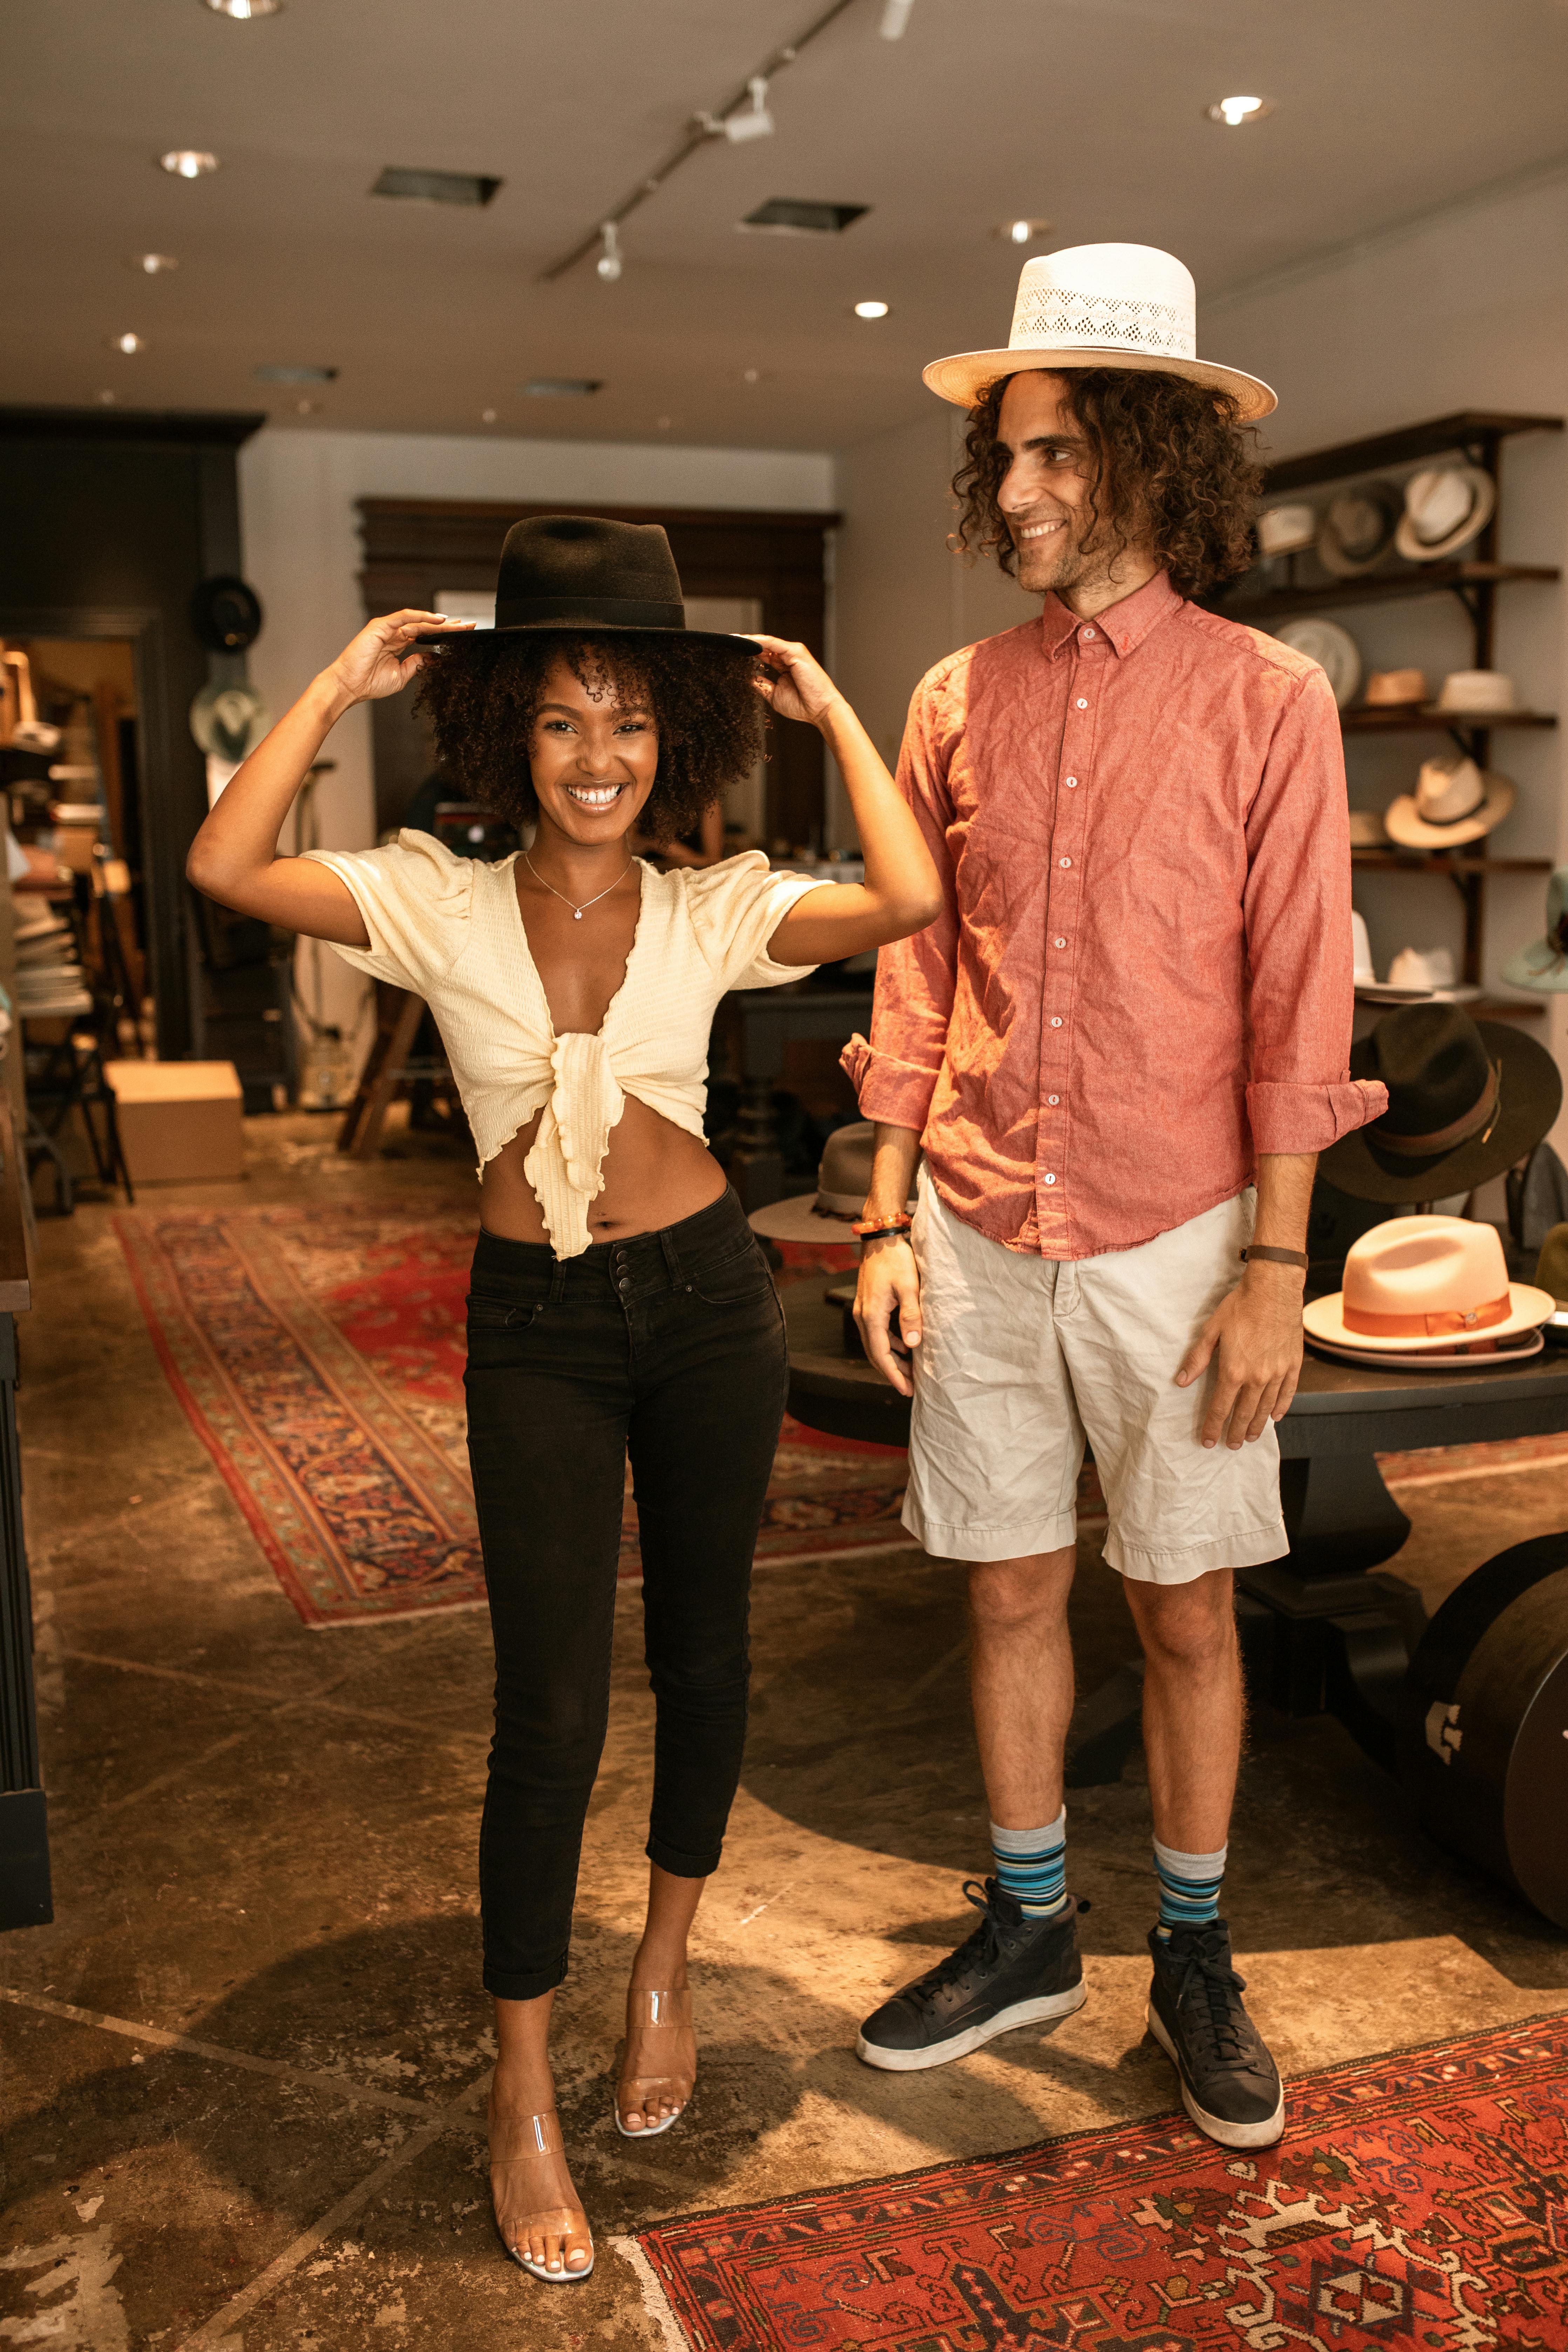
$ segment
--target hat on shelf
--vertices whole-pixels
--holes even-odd
[[[1349,813],[1350,839],[1352,848],[1387,846],[1389,838],[1381,813],[1352,808]]]
[[[1021,273],[1007,347],[961,353],[935,361],[924,368],[922,380],[939,397],[971,409],[993,382],[1018,372],[1101,368],[1130,369],[1174,374],[1235,398],[1242,421],[1254,421],[1274,411],[1278,400],[1270,387],[1247,373],[1196,357],[1194,282],[1186,267],[1168,253],[1141,244],[1106,243],[1074,247],[1028,260]]]
[[[1366,682],[1363,702],[1366,709],[1403,709],[1423,706],[1428,700],[1428,682],[1425,672],[1418,668],[1408,667],[1371,674]]]
[[[1285,622],[1274,634],[1276,640],[1308,656],[1325,671],[1338,708],[1344,709],[1353,698],[1362,675],[1361,653],[1353,637],[1340,624],[1312,614]]]
[[[1493,670],[1468,670],[1451,673],[1446,677],[1436,705],[1438,712],[1457,714],[1497,714],[1512,712],[1519,708],[1512,678],[1508,674]]]
[[[1328,504],[1317,541],[1318,558],[1332,576],[1356,577],[1373,569],[1393,546],[1402,506],[1400,493],[1386,482],[1373,481],[1338,493]]]
[[[1407,946],[1397,953],[1390,965],[1388,982],[1389,986],[1430,991],[1453,988],[1458,978],[1453,951],[1446,947],[1424,950]]]
[[[1394,842],[1407,847],[1449,848],[1481,838],[1504,820],[1513,808],[1517,791],[1510,778],[1481,769],[1467,755],[1456,753],[1435,757],[1423,763],[1415,793],[1398,796],[1384,813],[1386,829]]]
[[[1260,550],[1267,558],[1299,551],[1312,546],[1317,534],[1316,510],[1308,504],[1291,503],[1264,509],[1257,519],[1257,533]]]
[[[819,1169],[816,1196],[798,1195],[766,1205],[752,1213],[749,1222],[755,1231],[773,1240],[838,1246],[857,1246],[850,1224],[861,1218],[871,1179],[875,1133],[873,1122],[858,1120],[837,1129],[827,1138]],[[911,1195],[906,1206],[912,1213],[916,1202]]]
[[[1373,977],[1374,970],[1366,923],[1360,912],[1352,909],[1352,975],[1355,980],[1370,980]]]
[[[209,683],[194,698],[189,712],[190,731],[200,751],[237,766],[260,744],[271,727],[271,713],[258,690],[246,683],[222,684]]]
[[[1306,1334],[1320,1344],[1370,1360],[1439,1357],[1455,1352],[1492,1354],[1500,1342],[1539,1330],[1555,1307],[1552,1294],[1532,1285],[1510,1282],[1500,1236],[1491,1224],[1444,1215],[1394,1217],[1353,1241],[1346,1255],[1342,1290],[1303,1307]]]
[[[1502,977],[1510,984],[1543,993],[1568,993],[1568,867],[1561,867],[1552,874],[1547,887],[1545,936],[1517,952],[1504,968]]]
[[[1474,465],[1463,464],[1420,470],[1405,485],[1404,511],[1394,534],[1398,553],[1416,562],[1429,562],[1451,556],[1480,532],[1491,520],[1496,505],[1496,484],[1491,475]]]
[[[1552,1055],[1510,1023],[1477,1023],[1455,1003],[1408,1004],[1388,1013],[1350,1050],[1352,1078],[1382,1082],[1388,1091],[1388,1108],[1379,1118],[1335,1141],[1320,1158],[1319,1170],[1331,1183],[1357,1199],[1396,1204],[1427,1202],[1472,1190],[1525,1157],[1551,1129],[1562,1106],[1563,1082]]]
[[[657,524],[636,524],[598,517],[550,514],[517,521],[507,533],[499,566],[493,631],[436,629],[421,633],[418,644],[449,650],[465,646],[493,644],[496,637],[551,631],[650,635],[679,632],[690,642],[756,661],[757,648],[749,636],[687,628],[680,579],[665,530]]]

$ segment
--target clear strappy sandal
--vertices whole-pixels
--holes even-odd
[[[695,2087],[695,2071],[634,2074],[626,2071],[635,2036],[644,2041],[650,2032],[669,2035],[692,2025],[690,1990],[668,1991],[636,1987],[628,1989],[626,2056],[616,2087],[615,2118],[618,2131],[626,2138],[640,2141],[661,2136],[678,2121]],[[675,2114],[633,2129],[623,2120],[625,2108],[635,2105],[646,2113],[650,2096],[656,2104],[662,2095],[681,2102]]]
[[[529,2274],[547,2284],[580,2284],[591,2276],[595,2263],[593,2240],[583,2208],[560,2204],[536,2207],[523,2217],[530,2223],[547,2214],[552,2217],[553,2234],[555,2217],[560,2217],[559,2233],[564,2240],[583,2233],[588,2236],[588,2260],[581,2267],[570,2268],[564,2250],[557,2268],[536,2261],[521,2246],[501,2239],[509,2257]],[[552,2109],[540,2115],[509,2120],[499,2128],[502,2143],[519,2142],[511,2153],[497,2153],[497,2126],[490,2125],[490,2168],[533,2162],[564,2154],[557,2113]],[[581,2216],[581,2231],[571,2216]]]

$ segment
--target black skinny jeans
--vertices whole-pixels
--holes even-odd
[[[739,1775],[747,1712],[749,1575],[785,1399],[784,1323],[765,1258],[732,1192],[663,1232],[598,1244],[573,1259],[480,1231],[468,1301],[468,1439],[497,1661],[496,1718],[479,1843],[486,1989],[508,2000],[538,1997],[564,1978],[583,1828],[606,1728],[625,1465],[629,1450],[640,1527],[646,1655],[658,1708],[648,1856],[673,1875],[704,1877],[715,1870]]]

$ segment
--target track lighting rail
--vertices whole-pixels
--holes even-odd
[[[718,136],[730,136],[725,128],[730,118],[761,112],[754,86],[770,84],[776,73],[787,68],[858,0],[835,0],[800,33],[773,50],[746,79],[720,110],[695,113],[679,142],[616,205],[602,213],[576,244],[541,272],[537,283],[553,283],[591,256],[614,250],[606,242],[606,231],[618,231],[626,219],[662,188],[671,175]]]

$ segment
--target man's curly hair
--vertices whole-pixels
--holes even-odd
[[[650,709],[658,732],[658,758],[655,784],[637,820],[638,830],[661,845],[694,830],[731,783],[749,773],[763,752],[766,708],[752,686],[756,649],[739,641],[734,651],[683,634],[582,635],[540,631],[479,637],[429,660],[415,707],[431,718],[439,768],[455,792],[521,827],[538,814],[529,760],[529,745],[548,678],[557,659],[563,659],[592,698]]]
[[[1246,570],[1252,561],[1252,526],[1263,476],[1254,453],[1256,433],[1240,423],[1238,404],[1230,395],[1162,372],[1096,368],[1063,370],[1064,404],[1087,438],[1095,463],[1089,489],[1087,544],[1103,529],[1112,556],[1131,544],[1150,545],[1180,594],[1193,599]],[[955,548],[993,554],[1005,572],[1014,572],[1016,550],[997,498],[1011,458],[999,439],[1001,404],[1010,376],[987,386],[971,415],[963,464],[951,485],[961,505]]]

